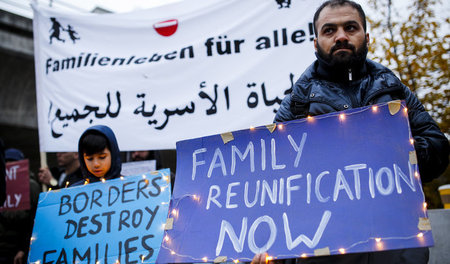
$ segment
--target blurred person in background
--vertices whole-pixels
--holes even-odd
[[[0,213],[0,263],[11,263],[18,264],[27,263],[26,258],[27,258],[34,220],[37,207],[40,190],[41,189],[39,184],[33,177],[33,175],[30,171],[29,175],[30,193],[30,209],[26,210],[4,211]],[[19,149],[10,148],[5,151],[5,161],[8,162],[17,161],[25,159],[24,154]]]
[[[42,168],[39,170],[38,177],[39,181],[43,184],[47,185],[48,188],[57,189],[67,187],[69,187],[73,184],[83,179],[79,161],[78,152],[59,152],[56,154],[57,160],[58,168],[49,169],[48,167]]]

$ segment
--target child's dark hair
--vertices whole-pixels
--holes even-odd
[[[103,151],[106,148],[111,149],[109,145],[109,142],[104,135],[99,133],[95,133],[95,131],[93,131],[93,132],[86,135],[82,138],[81,143],[81,153],[88,155],[92,155],[99,152]]]

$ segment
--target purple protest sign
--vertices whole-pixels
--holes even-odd
[[[397,101],[370,107],[366,107],[273,125],[183,141],[177,143],[177,176],[168,222],[173,221],[173,226],[167,230],[157,262],[162,263],[184,262],[249,261],[257,253],[265,252],[277,259],[341,254],[429,246],[434,244],[427,216],[415,152],[409,127],[407,110],[403,102]]]
[[[30,209],[30,194],[29,171],[29,159],[24,160],[16,161],[6,163],[6,199],[4,204],[0,208],[0,212],[4,211],[25,210]]]

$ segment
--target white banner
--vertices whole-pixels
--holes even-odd
[[[83,14],[63,13],[40,5],[34,6],[34,31],[39,133],[41,151],[76,151],[79,137],[84,130],[92,125],[103,124],[111,127],[115,131],[121,151],[175,148],[176,141],[247,128],[271,123],[282,99],[303,71],[314,59],[312,17],[320,1],[310,0],[285,1],[265,0],[186,0],[181,2],[147,10],[123,14]]]

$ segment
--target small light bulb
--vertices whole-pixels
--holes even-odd
[[[48,190],[49,193],[52,189],[51,186]]]
[[[169,242],[170,238],[166,235],[164,238],[165,241],[168,242]]]
[[[410,140],[411,145],[415,144],[414,143],[414,139],[412,137]]]
[[[381,238],[375,238],[375,240],[378,244],[379,243],[381,242]]]
[[[421,232],[416,235],[418,236],[416,237],[421,238],[425,235]]]
[[[173,255],[175,254],[175,253],[172,249],[170,253]]]
[[[423,204],[423,208],[426,209],[427,207],[427,203],[425,201]]]
[[[301,254],[300,258],[301,257],[302,258],[306,258],[307,256],[305,253]]]
[[[141,259],[142,264],[144,262],[144,258],[146,257],[142,256]]]
[[[69,186],[69,181],[66,181],[65,187],[67,188],[68,184]]]
[[[173,215],[176,216],[177,216],[178,213],[176,209],[173,209],[172,212]]]
[[[339,251],[341,254],[345,254],[346,252],[344,248],[340,248]]]
[[[146,179],[146,175],[144,173],[142,176],[143,179]]]
[[[314,118],[312,116],[308,115],[307,118],[308,121],[312,121]]]
[[[408,112],[408,108],[406,106],[404,109],[405,114],[406,113]]]
[[[124,176],[120,176],[120,179],[123,180],[124,180]]]
[[[340,120],[343,121],[344,121],[346,117],[345,116],[344,114],[340,114],[339,117]]]
[[[101,178],[102,183],[105,183],[107,181],[103,178]]]
[[[164,176],[163,179],[167,182],[169,182],[169,177],[168,176]]]
[[[277,125],[278,129],[282,130],[284,128],[283,124],[279,124]]]
[[[239,260],[237,259],[232,261],[235,263],[239,263]]]
[[[377,112],[378,108],[377,106],[372,106],[372,110],[373,112]]]
[[[416,171],[414,174],[416,178],[419,178],[419,173]]]
[[[207,257],[203,257],[202,259],[205,263],[206,262],[208,261]]]
[[[254,130],[255,128],[256,127],[250,126],[250,130]]]
[[[271,256],[266,256],[266,263],[269,261],[273,260],[273,257]]]

